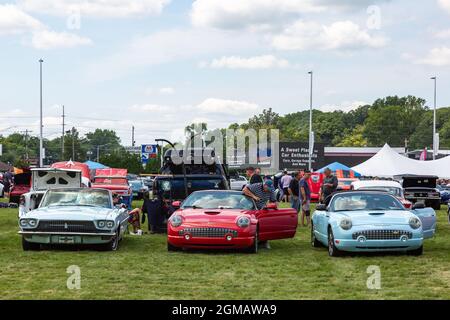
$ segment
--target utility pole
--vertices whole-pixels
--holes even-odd
[[[62,136],[61,141],[62,139],[61,150],[61,161],[64,161],[64,146],[65,126],[65,108],[63,104],[62,109]]]
[[[20,133],[24,133],[25,135],[25,159],[28,160],[29,160],[28,145],[29,137],[29,133],[33,132],[32,131],[27,129],[25,130],[20,132]]]
[[[313,149],[312,151],[313,146],[312,145],[313,143],[312,138],[313,140],[312,122],[312,118],[313,98],[313,71],[308,72],[309,75],[310,73],[310,106],[309,125],[309,147],[308,164],[309,170],[312,170],[312,157]]]
[[[99,160],[100,149],[100,145],[97,145],[97,162],[101,162]]]
[[[434,80],[434,101],[433,120],[433,159],[434,161],[436,157],[436,153],[438,152],[437,148],[436,129],[436,115],[437,95],[437,77],[435,76],[430,79]]]
[[[72,161],[75,161],[75,129],[73,126],[72,131]]]
[[[40,131],[39,152],[39,165],[42,169],[43,165],[43,107],[42,88],[42,69],[43,59],[39,59],[40,67],[40,129],[39,127]]]
[[[135,128],[136,127],[132,126],[132,147],[136,146],[135,145]]]

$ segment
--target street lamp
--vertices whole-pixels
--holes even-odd
[[[308,164],[309,170],[312,170],[312,156],[313,150],[312,152],[313,144],[312,120],[312,116],[313,96],[313,71],[309,71],[308,74],[310,74],[310,107],[309,126],[309,147]]]
[[[434,101],[433,120],[433,159],[434,161],[436,157],[436,153],[438,152],[437,148],[436,129],[436,109],[437,101],[436,103],[437,97],[437,77],[435,76],[430,78],[432,79],[430,80],[434,80]]]
[[[40,132],[39,151],[39,165],[42,169],[43,165],[43,107],[42,88],[42,69],[43,59],[39,59],[40,67]]]

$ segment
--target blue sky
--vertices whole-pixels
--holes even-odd
[[[0,135],[28,129],[38,132],[39,93],[39,58],[44,58],[44,136],[55,138],[61,131],[61,105],[66,105],[67,123],[86,133],[98,127],[116,129],[124,144],[131,144],[131,125],[136,126],[136,143],[148,143],[159,137],[174,139],[181,136],[183,128],[194,121],[206,121],[213,128],[244,121],[268,106],[281,114],[307,109],[309,102],[309,70],[314,70],[314,107],[323,110],[349,110],[363,103],[371,103],[376,98],[394,94],[421,96],[432,104],[432,75],[438,75],[438,106],[450,106],[450,91],[446,90],[450,77],[450,0],[362,0],[358,1],[306,0],[195,0],[116,0],[112,1],[90,0],[10,0],[0,2]]]

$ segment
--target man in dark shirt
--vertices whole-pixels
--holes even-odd
[[[326,200],[325,199],[337,190],[338,183],[338,179],[333,175],[331,170],[327,167],[324,171],[324,175],[325,175],[322,186],[321,186],[319,198],[322,203]]]
[[[301,172],[297,172],[294,177],[291,181],[289,186],[288,191],[290,195],[291,205],[291,207],[295,209],[299,212],[301,206],[300,205],[300,189],[299,182],[301,178]]]
[[[261,176],[255,172],[255,168],[253,167],[248,167],[246,171],[247,176],[249,179],[249,184],[262,183],[263,183],[263,180]]]
[[[311,193],[308,182],[311,176],[311,172],[309,170],[305,170],[303,178],[299,181],[301,200],[301,205],[302,213],[301,218],[302,226],[305,226],[305,217],[306,219],[306,225],[308,228],[310,221],[310,205]]]

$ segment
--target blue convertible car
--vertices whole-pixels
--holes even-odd
[[[364,252],[404,251],[413,255],[421,255],[423,251],[423,239],[434,236],[436,224],[436,214],[433,209],[427,208],[421,203],[416,203],[411,210],[406,210],[399,200],[388,193],[380,191],[349,191],[335,194],[327,199],[326,204],[319,204],[312,217],[311,242],[314,247],[327,246],[330,256],[339,256],[343,251]]]

